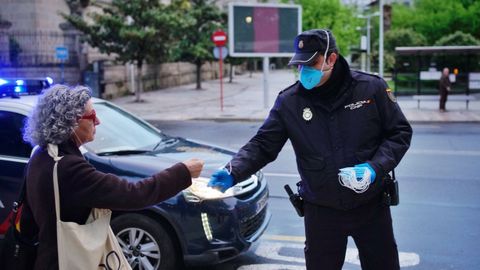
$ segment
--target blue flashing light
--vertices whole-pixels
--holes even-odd
[[[18,93],[22,92],[22,90],[21,86],[17,86],[14,88],[14,92]]]
[[[46,79],[50,86],[51,85],[53,84],[53,79],[50,77],[46,77]]]
[[[8,83],[8,81],[0,78],[0,86]]]
[[[25,81],[24,83],[24,80],[16,80],[16,84],[17,86],[21,86],[24,85]]]

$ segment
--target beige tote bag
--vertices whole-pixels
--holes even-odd
[[[62,157],[58,157],[58,145],[48,144],[48,152],[55,162],[53,174],[56,220],[59,269],[60,270],[93,270],[97,269],[108,270],[132,270],[129,265],[115,236],[110,227],[111,210],[93,208],[85,225],[81,225],[74,222],[62,222],[60,219],[60,204],[57,166]]]

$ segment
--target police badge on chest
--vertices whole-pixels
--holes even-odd
[[[303,112],[302,116],[305,121],[309,122],[313,118],[313,114],[310,108],[309,107],[305,107],[303,110]]]

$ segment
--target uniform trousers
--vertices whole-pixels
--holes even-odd
[[[305,246],[305,254],[307,270],[341,270],[344,263],[346,252],[348,235],[353,238],[359,252],[360,263],[363,270],[400,270],[397,246],[394,238],[390,208],[382,204],[379,200],[378,200],[351,210],[340,210],[319,206],[311,203],[305,202],[304,206],[306,239]]]

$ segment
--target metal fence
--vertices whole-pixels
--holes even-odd
[[[80,45],[80,37],[78,34],[57,32],[37,31],[14,31],[2,30],[0,33],[0,67],[27,67],[50,66],[61,64],[62,61],[56,58],[55,52],[55,48],[59,46],[67,47],[69,56],[63,63],[67,66],[77,66],[79,61],[78,56]]]

